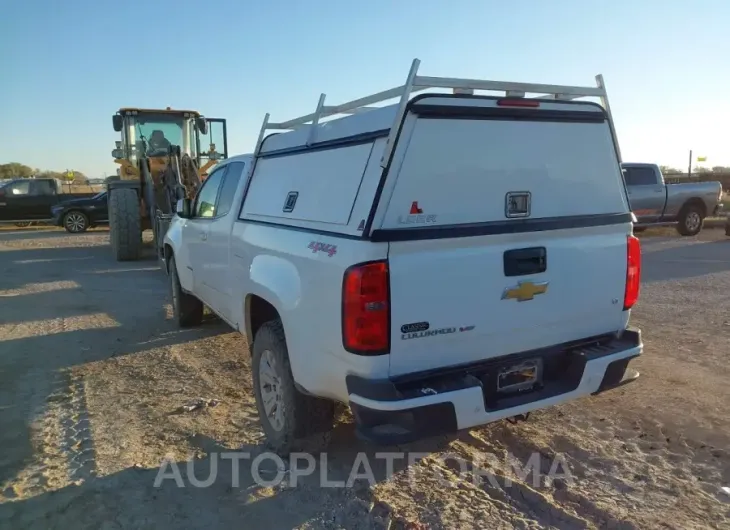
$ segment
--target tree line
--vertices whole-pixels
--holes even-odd
[[[51,178],[66,179],[67,171],[42,170],[37,168],[33,168],[24,164],[15,162],[0,164],[0,179],[23,178],[37,177],[44,178]],[[74,181],[85,180],[88,178],[83,173],[77,170],[70,169],[74,174]]]
[[[730,174],[730,166],[715,166],[711,168],[701,167],[692,167],[692,174],[705,174],[703,175],[712,174],[723,175]],[[678,169],[673,167],[661,165],[660,168],[663,174],[679,175],[687,173],[687,169]]]
[[[688,180],[688,176],[687,169],[682,170],[666,166],[659,166],[667,183],[678,183],[698,181],[704,182],[709,181],[719,181],[726,193],[730,193],[730,167],[726,166],[716,166],[711,168],[699,167],[693,167],[692,170],[691,180]]]

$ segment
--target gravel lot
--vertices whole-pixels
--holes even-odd
[[[395,473],[390,476],[372,448],[356,440],[347,413],[343,411],[323,466],[294,485],[292,475],[276,486],[257,485],[244,461],[234,475],[231,463],[217,458],[222,451],[246,451],[254,457],[265,452],[250,387],[249,356],[245,339],[212,317],[198,330],[178,331],[170,319],[167,279],[153,258],[126,264],[113,262],[104,230],[73,236],[54,230],[0,230],[0,477],[0,528],[157,529],[208,528],[481,528],[662,528],[683,529],[730,528],[730,498],[721,488],[730,485],[730,368],[730,242],[720,230],[707,230],[696,238],[643,236],[644,264],[642,295],[632,321],[644,331],[645,354],[633,365],[643,373],[639,382],[614,392],[536,413],[525,423],[502,422],[466,433],[383,450],[408,452],[415,461],[395,460]],[[347,480],[361,452],[369,457],[377,483],[358,481],[350,488],[320,487],[323,469],[329,481]],[[154,487],[166,456],[179,463],[185,487],[179,488],[171,478]],[[484,480],[460,479],[457,458],[490,473]],[[545,476],[556,461],[564,464],[571,477],[555,481]],[[180,407],[198,397],[220,401],[187,413]],[[528,475],[507,463],[509,454],[523,467],[537,454],[540,462]],[[268,480],[278,472],[270,459],[261,463],[261,477]],[[216,480],[208,487],[193,487],[194,478],[204,480],[217,465]]]

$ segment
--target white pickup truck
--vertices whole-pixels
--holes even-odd
[[[194,200],[181,200],[164,242],[164,258],[170,278],[175,316],[182,327],[200,323],[204,304],[247,337],[252,359],[253,386],[263,429],[272,447],[289,452],[301,441],[332,430],[334,401],[350,405],[359,435],[378,444],[402,443],[427,436],[470,428],[615,388],[639,377],[627,364],[643,352],[640,331],[628,328],[630,310],[639,296],[640,253],[620,166],[620,156],[600,76],[597,88],[541,85],[417,76],[417,59],[404,86],[334,107],[324,105],[324,94],[315,113],[282,123],[269,123],[267,114],[253,154],[229,158],[210,174]],[[453,88],[453,93],[413,93],[428,87]],[[385,107],[366,107],[396,96],[401,102]],[[504,96],[474,95],[474,90],[508,91]],[[583,96],[601,97],[605,106],[573,99]],[[290,131],[265,136],[270,128]],[[336,113],[351,115],[321,122]],[[525,92],[550,96],[526,98]]]

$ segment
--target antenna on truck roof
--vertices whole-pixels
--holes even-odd
[[[327,95],[321,93],[315,112],[282,122],[275,123],[269,122],[270,114],[265,115],[254,151],[254,161],[260,154],[264,138],[267,130],[290,130],[307,125],[311,128],[306,142],[308,146],[316,143],[317,130],[321,119],[336,115],[361,113],[377,108],[370,105],[399,98],[398,108],[389,132],[386,146],[380,164],[383,168],[387,166],[409,99],[413,93],[429,89],[450,89],[455,93],[474,95],[475,90],[503,92],[507,97],[525,97],[527,93],[538,94],[538,99],[551,99],[566,101],[584,97],[598,97],[607,114],[610,126],[615,140],[615,131],[604,80],[600,74],[595,77],[596,87],[570,86],[496,81],[472,79],[423,76],[417,75],[421,60],[415,58],[412,63],[409,73],[403,85],[376,93],[334,106],[328,106],[324,104]],[[614,140],[620,163],[621,157],[618,142]]]

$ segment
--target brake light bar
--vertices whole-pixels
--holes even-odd
[[[345,271],[343,280],[342,303],[342,323],[343,345],[348,352],[363,355],[377,355],[390,353],[390,303],[388,262],[384,260],[364,263],[352,266]]]
[[[630,235],[627,239],[627,266],[624,305],[624,310],[628,310],[635,305],[638,299],[640,290],[641,262],[641,253],[640,242],[637,237]]]
[[[536,108],[540,106],[540,102],[534,99],[516,98],[510,99],[500,99],[497,101],[497,105],[502,107],[506,106],[515,107],[521,107]]]

